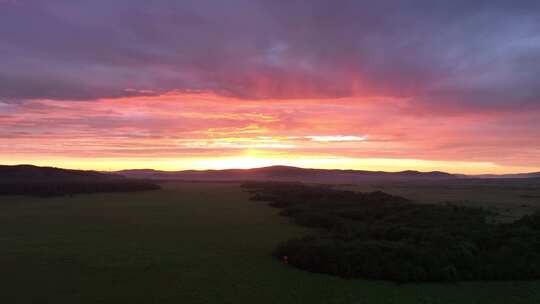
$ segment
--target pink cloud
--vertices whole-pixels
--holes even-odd
[[[172,92],[161,96],[123,98],[81,102],[39,100],[16,104],[0,116],[0,144],[3,155],[13,155],[83,157],[121,157],[184,158],[207,156],[232,156],[240,154],[249,149],[255,149],[300,155],[358,158],[391,158],[451,161],[473,161],[494,163],[504,165],[537,167],[540,163],[539,116],[537,112],[492,111],[488,112],[464,112],[459,115],[443,115],[435,109],[423,106],[407,99],[378,97],[358,98],[253,101],[209,94]]]

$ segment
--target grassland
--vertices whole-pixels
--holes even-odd
[[[248,194],[242,192],[238,184],[226,183],[170,183],[161,190],[139,193],[94,194],[45,199],[22,197],[0,197],[0,303],[311,303],[540,303],[540,282],[480,282],[453,284],[413,284],[399,285],[388,282],[343,279],[300,271],[271,258],[270,253],[279,242],[305,232],[301,227],[290,224],[287,218],[278,216],[279,210],[248,200]]]
[[[503,221],[513,221],[525,215],[540,210],[540,179],[456,179],[454,180],[406,181],[369,182],[347,185],[338,185],[338,189],[367,192],[380,190],[395,195],[402,196],[419,203],[440,204],[450,203],[454,204],[485,208],[499,213],[498,220]]]

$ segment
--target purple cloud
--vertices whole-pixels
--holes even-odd
[[[395,96],[411,98],[427,106],[437,107],[455,104],[473,107],[507,107],[516,105],[538,108],[540,92],[538,78],[540,71],[540,4],[535,1],[451,1],[291,1],[113,1],[76,2],[59,0],[45,1],[20,0],[0,2],[0,99],[28,99],[90,100],[99,98],[161,93],[173,90],[186,91],[200,90],[253,99],[365,96]]]

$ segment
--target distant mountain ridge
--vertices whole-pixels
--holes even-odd
[[[310,169],[287,166],[272,166],[249,169],[200,170],[170,171],[162,171],[150,169],[122,170],[115,173],[128,177],[156,179],[187,180],[201,181],[208,180],[222,181],[223,180],[267,180],[290,181],[323,182],[331,182],[348,183],[357,181],[382,179],[386,180],[423,179],[453,179],[459,176],[439,171],[423,172],[410,170],[398,172],[354,170],[322,169]]]
[[[482,178],[494,178],[492,179],[501,178],[509,178],[513,179],[524,178],[540,178],[540,172],[529,172],[531,173],[526,173],[506,174],[499,175],[497,174],[490,174],[476,175],[473,177]]]
[[[274,166],[246,169],[200,170],[164,171],[149,169],[122,170],[115,172],[104,172],[85,170],[64,169],[52,167],[42,167],[31,165],[0,165],[0,180],[54,180],[59,181],[63,180],[112,179],[134,178],[162,180],[224,181],[239,181],[258,180],[281,181],[298,181],[328,183],[351,183],[369,180],[393,180],[397,181],[404,180],[434,180],[470,178],[497,179],[540,178],[540,172],[497,175],[488,174],[482,175],[472,175],[454,174],[438,171],[425,172],[410,170],[395,172],[356,170],[324,169],[312,169],[288,166]]]

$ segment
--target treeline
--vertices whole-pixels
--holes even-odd
[[[91,179],[86,178],[82,179],[69,179],[47,180],[0,180],[0,195],[26,195],[42,197],[62,196],[88,193],[111,192],[129,192],[155,190],[160,189],[160,185],[147,181],[121,178],[113,179],[101,179],[103,178]]]
[[[252,199],[258,201],[268,201],[272,206],[283,209],[280,214],[291,217],[297,224],[314,228],[312,235],[287,241],[277,247],[273,255],[296,267],[313,272],[332,274],[347,278],[383,279],[403,282],[426,281],[505,280],[540,279],[540,213],[525,217],[513,223],[507,224],[494,223],[489,220],[492,214],[485,210],[461,206],[416,204],[403,198],[381,192],[361,193],[337,190],[326,187],[307,186],[299,183],[262,183],[254,182],[243,184],[244,188],[252,193]]]

